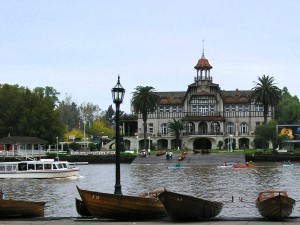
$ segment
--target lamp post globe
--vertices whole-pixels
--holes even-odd
[[[118,81],[114,88],[113,87],[111,91],[112,93],[112,99],[116,106],[116,115],[115,119],[116,131],[116,137],[115,141],[116,149],[116,178],[115,189],[114,194],[117,194],[122,195],[121,187],[120,170],[120,128],[119,122],[120,110],[120,105],[123,101],[125,90],[120,83],[120,76],[118,76]]]

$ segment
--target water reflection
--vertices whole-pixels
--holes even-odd
[[[192,166],[182,169],[168,169],[166,165],[162,164],[156,165],[135,165],[121,164],[121,181],[123,194],[134,195],[139,195],[144,192],[164,187],[175,192],[201,197],[210,200],[214,200],[221,201],[225,203],[223,210],[219,216],[224,217],[258,217],[260,216],[255,207],[254,202],[258,192],[269,189],[284,189],[296,200],[300,199],[300,195],[295,184],[298,184],[300,179],[298,175],[300,168],[297,164],[292,167],[283,167],[281,163],[260,163],[256,169],[243,169],[219,168],[216,166]],[[45,212],[45,217],[64,217],[69,216],[71,217],[78,216],[75,207],[75,197],[79,197],[78,193],[76,189],[76,185],[84,189],[113,193],[115,182],[115,165],[111,164],[105,165],[81,165],[80,178],[74,179],[52,179],[40,180],[34,179],[2,180],[1,185],[7,196],[13,199],[21,199],[41,201],[47,201]],[[296,204],[296,208],[291,216],[300,216],[300,212]]]

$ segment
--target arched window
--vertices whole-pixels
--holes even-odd
[[[226,130],[227,134],[234,134],[235,126],[234,128],[234,123],[230,122],[226,124]]]
[[[194,134],[195,130],[195,125],[191,122],[190,121],[187,125],[187,133],[190,134]]]
[[[211,130],[212,134],[216,134],[219,133],[220,129],[220,127],[219,123],[215,122],[212,122],[211,125]]]
[[[248,134],[248,124],[244,122],[240,124],[240,134]]]
[[[161,133],[162,135],[166,135],[167,133],[167,125],[168,124],[165,123],[161,124]]]
[[[200,136],[202,134],[207,134],[207,124],[205,122],[201,122],[199,125],[199,130],[198,128],[199,131]]]

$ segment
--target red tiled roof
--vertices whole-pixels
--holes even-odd
[[[199,58],[197,65],[193,68],[198,69],[211,69],[212,67],[209,63],[209,62],[204,56],[203,54],[200,60]]]

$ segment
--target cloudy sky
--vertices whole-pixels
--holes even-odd
[[[121,83],[126,90],[124,102],[120,108],[129,114],[131,94],[137,86],[152,86],[158,91],[185,91],[196,75],[195,65],[202,54],[203,40],[205,56],[213,67],[211,73],[214,83],[219,84],[222,90],[248,90],[254,87],[254,81],[264,74],[273,76],[279,88],[287,87],[291,94],[300,97],[299,81],[300,75],[300,1],[294,0],[279,1],[275,0],[162,0],[128,0],[124,1],[86,0],[0,0],[0,83],[16,84],[30,88],[51,86],[61,93],[60,100],[64,99],[66,95],[71,95],[76,103],[90,102],[98,105],[105,111],[112,102],[110,89],[116,84],[118,73],[121,78]]]

